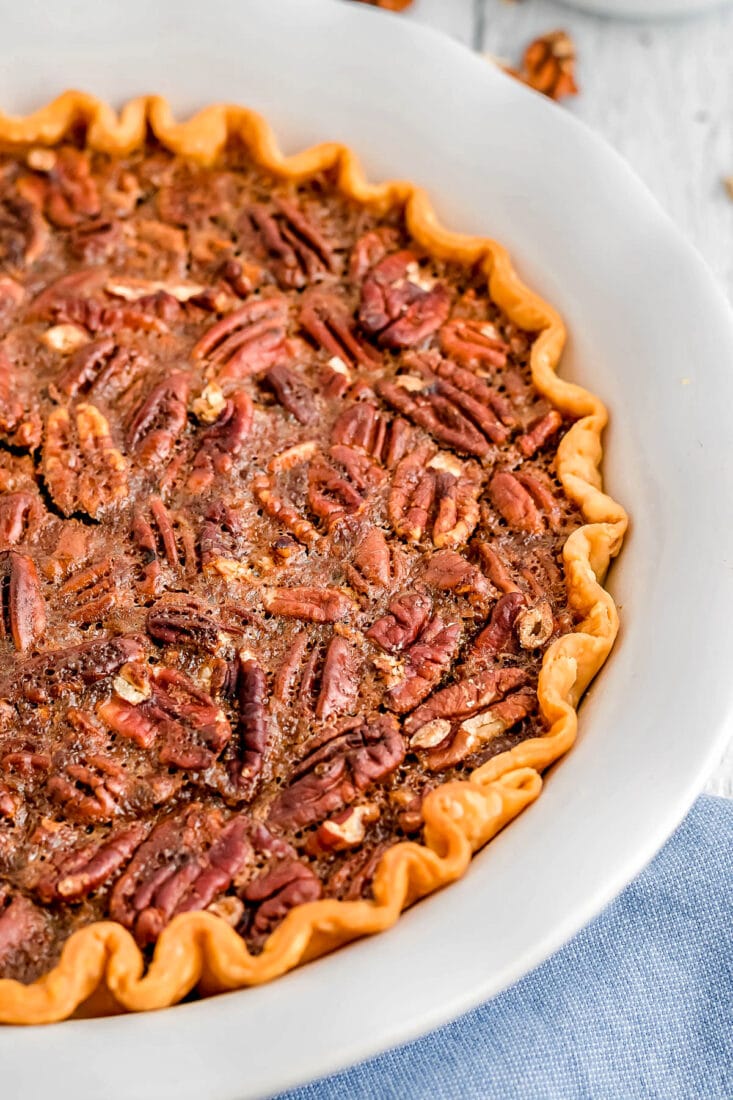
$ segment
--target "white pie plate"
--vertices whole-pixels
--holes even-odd
[[[599,911],[649,860],[685,813],[723,747],[732,700],[733,598],[730,509],[733,498],[733,318],[710,274],[626,165],[605,145],[560,108],[534,95],[458,45],[434,33],[358,5],[307,0],[178,0],[174,6],[131,0],[119,6],[74,0],[59,8],[37,0],[0,0],[0,106],[26,112],[72,84],[118,102],[154,90],[168,95],[181,113],[215,100],[241,101],[267,114],[289,152],[325,138],[346,141],[360,152],[372,177],[406,176],[428,186],[446,225],[493,236],[508,245],[524,278],[561,309],[572,333],[562,371],[605,397],[612,414],[605,466],[607,485],[633,516],[632,534],[611,579],[624,624],[616,650],[583,706],[580,741],[552,772],[540,800],[478,856],[464,880],[407,912],[392,931],[342,950],[267,986],[151,1014],[0,1031],[2,1096],[67,1100],[240,1100],[298,1084],[418,1035],[498,992],[537,965]]]

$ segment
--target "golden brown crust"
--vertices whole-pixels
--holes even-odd
[[[572,747],[576,734],[578,701],[611,650],[618,628],[617,607],[602,585],[611,558],[619,551],[627,525],[625,510],[602,491],[600,469],[606,411],[599,398],[555,375],[566,333],[558,313],[520,283],[503,248],[491,240],[454,234],[438,224],[426,193],[406,181],[368,184],[352,151],[330,142],[284,158],[267,123],[255,113],[237,106],[213,105],[182,124],[176,122],[165,100],[151,96],[131,101],[118,113],[92,96],[69,91],[33,115],[18,119],[0,115],[0,146],[54,145],[77,126],[83,126],[89,148],[124,155],[144,143],[148,126],[167,149],[208,164],[215,160],[232,134],[241,137],[260,166],[292,180],[335,168],[340,189],[352,198],[383,210],[402,205],[410,233],[437,257],[482,265],[494,299],[519,327],[539,333],[533,346],[531,363],[534,385],[560,410],[577,419],[563,439],[557,454],[557,471],[567,496],[579,505],[586,523],[566,540],[564,555],[569,603],[583,618],[576,632],[561,637],[546,651],[537,692],[548,732],[489,760],[465,779],[436,788],[424,801],[424,844],[402,841],[383,854],[373,882],[374,900],[310,902],[292,910],[256,957],[250,954],[243,940],[219,917],[199,912],[179,915],[161,935],[148,970],[130,933],[117,923],[105,921],[80,929],[66,943],[57,967],[30,986],[8,979],[0,980],[0,1022],[19,1024],[54,1022],[70,1016],[96,992],[94,1012],[113,1010],[100,992],[108,991],[115,1005],[132,1012],[172,1006],[196,986],[206,994],[262,983],[356,938],[391,927],[404,907],[461,876],[477,850],[540,795],[541,772]]]

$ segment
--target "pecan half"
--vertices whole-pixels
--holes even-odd
[[[269,368],[264,377],[264,382],[272,389],[279,404],[301,424],[306,425],[311,423],[317,418],[318,412],[313,391],[307,384],[301,375],[281,362]]]
[[[509,346],[500,336],[495,327],[488,322],[472,321],[456,319],[449,322],[442,327],[440,333],[440,345],[445,355],[455,362],[470,367],[502,368],[506,365]]]
[[[238,670],[236,687],[239,715],[235,733],[237,748],[237,758],[233,777],[237,786],[246,789],[250,795],[255,781],[261,772],[267,747],[269,732],[267,697],[267,680],[265,672],[256,660],[240,655],[238,659]]]
[[[30,901],[22,895],[11,891],[9,886],[0,883],[0,967],[6,967],[15,956],[23,954],[32,957],[47,938],[46,920],[41,911]]]
[[[127,662],[139,660],[145,654],[141,642],[133,636],[121,636],[112,638],[95,640],[63,649],[48,651],[27,661],[17,686],[26,698],[35,702],[42,702],[96,683],[114,674]]]
[[[432,613],[432,602],[425,592],[413,591],[396,596],[388,603],[389,613],[375,622],[366,632],[366,636],[387,652],[396,653],[410,647],[424,629]]]
[[[193,360],[206,360],[221,368],[219,378],[242,378],[261,373],[273,365],[282,355],[286,331],[288,305],[285,299],[278,297],[269,297],[258,299],[252,299],[240,308],[228,314],[206,331],[193,348],[191,353]]]
[[[401,418],[390,419],[374,405],[366,401],[362,401],[348,407],[339,415],[333,426],[331,440],[334,445],[344,445],[362,450],[389,469],[393,469],[406,454],[413,440],[414,430]]]
[[[428,586],[439,591],[447,591],[466,596],[473,605],[483,609],[491,595],[492,589],[482,571],[469,562],[460,554],[452,550],[444,549],[436,552],[428,561],[423,572],[423,580]]]
[[[118,598],[116,563],[110,557],[74,573],[60,586],[59,593],[67,604],[64,615],[71,621],[82,624],[89,624],[101,620],[116,606]]]
[[[16,649],[24,654],[37,643],[44,634],[46,623],[46,607],[35,562],[26,555],[11,551],[3,554],[0,559],[0,638],[10,637]]]
[[[128,488],[127,461],[114,445],[107,420],[93,404],[82,404],[76,407],[72,422],[72,413],[66,407],[54,409],[48,416],[42,455],[42,471],[49,492],[56,505],[67,516],[81,511],[96,519],[104,509],[127,496]]]
[[[36,405],[27,392],[21,392],[17,384],[14,369],[4,349],[0,345],[0,431],[9,445],[31,450],[36,448],[41,439],[42,431],[41,421]]]
[[[100,754],[92,754],[82,763],[70,763],[49,778],[46,788],[49,798],[64,808],[64,814],[68,819],[84,823],[109,822],[123,814],[128,807],[131,782],[123,767],[111,759]]]
[[[527,671],[510,667],[501,669],[490,668],[470,677],[457,680],[433,694],[404,720],[404,732],[411,737],[411,743],[419,747],[432,747],[436,744],[424,746],[414,739],[427,725],[439,720],[452,720],[471,716],[488,707],[509,692],[524,686],[528,679]],[[430,733],[448,733],[448,728],[440,727]]]
[[[516,652],[516,643],[514,630],[517,617],[527,604],[524,594],[517,589],[503,595],[494,606],[488,625],[476,636],[471,647],[471,655],[482,661],[486,661],[502,654]]]
[[[41,900],[48,904],[54,901],[75,902],[87,897],[101,886],[109,883],[127,862],[144,837],[146,826],[142,823],[136,823],[114,833],[105,841],[88,844],[53,860],[52,866],[47,868],[35,888]]]
[[[359,366],[368,367],[381,363],[381,356],[358,336],[355,323],[344,302],[333,293],[320,288],[312,288],[303,295],[300,308],[300,325],[316,344],[329,355],[354,368]]]
[[[195,573],[197,569],[197,553],[194,533],[185,514],[169,512],[158,496],[149,497],[147,513],[141,509],[135,513],[132,532],[135,543],[142,553],[144,562],[141,590],[148,595],[157,595],[164,584],[164,570],[166,566],[175,574]]]
[[[70,355],[61,373],[54,384],[59,393],[71,397],[102,387],[114,380],[117,389],[130,383],[134,376],[144,367],[144,360],[132,350],[119,346],[113,337],[107,336],[84,344]]]
[[[264,589],[262,594],[265,608],[271,614],[319,623],[336,622],[347,617],[356,610],[355,605],[349,597],[338,588],[320,587],[301,587]]]
[[[218,617],[204,601],[191,596],[172,594],[163,597],[149,609],[146,618],[146,630],[151,638],[166,645],[181,646],[188,646],[206,651],[216,655],[223,648],[225,640],[222,636],[222,625]]]
[[[309,464],[307,497],[309,505],[314,514],[324,520],[328,528],[332,528],[346,517],[358,514],[364,507],[366,502],[365,497],[353,483],[354,478],[341,474],[334,464],[321,455],[317,455]],[[352,472],[356,472],[356,480],[362,480],[352,462]]]
[[[138,942],[144,945],[155,941],[175,914],[203,909],[229,888],[234,877],[244,869],[252,857],[252,846],[248,838],[248,823],[244,817],[235,817],[223,825],[217,811],[203,809],[196,803],[183,811],[160,822],[137,850],[125,872],[113,888],[110,904],[110,916],[132,930]]]
[[[358,544],[351,562],[347,564],[346,569],[349,581],[356,590],[363,593],[368,592],[371,586],[378,588],[393,587],[403,579],[406,569],[404,555],[396,548],[390,546],[383,532],[378,527],[372,527]]]
[[[449,668],[457,652],[462,626],[458,623],[445,623],[439,615],[435,615],[427,623],[410,647],[406,651],[400,679],[388,689],[385,699],[386,705],[400,714],[410,711],[430,693]]]
[[[311,645],[309,635],[304,631],[296,635],[276,675],[273,691],[274,697],[289,709],[293,708],[310,720],[314,717],[326,720],[336,715],[349,714],[358,698],[360,657],[351,643],[340,635],[334,634],[325,649],[317,641]]]
[[[427,291],[418,281],[412,281],[417,275],[417,257],[409,251],[394,252],[383,258],[369,271],[362,285],[359,318],[360,325],[367,334],[378,337],[379,343],[388,348],[405,348],[419,345],[440,328],[447,319],[450,311],[451,296],[447,287],[439,282]]]
[[[127,431],[127,444],[144,466],[151,467],[163,463],[171,456],[173,449],[187,422],[187,406],[189,391],[189,380],[183,372],[174,372],[151,389],[134,414]]]
[[[478,521],[480,512],[478,501],[482,478],[480,468],[473,463],[462,463],[452,455],[441,452],[435,454],[432,445],[421,444],[399,462],[394,473],[388,504],[388,514],[395,533],[414,543],[420,542],[429,531],[434,547],[456,547],[466,542],[471,535]]]
[[[563,422],[561,414],[557,410],[552,409],[531,424],[528,430],[517,439],[517,445],[525,457],[530,458],[548,442],[559,431]]]
[[[300,289],[334,271],[335,258],[332,247],[321,232],[298,207],[295,202],[277,195],[272,195],[273,209],[257,202],[246,208],[242,226],[244,234],[254,245],[256,254],[266,260],[276,279],[283,288]]]
[[[404,742],[395,717],[387,715],[378,715],[370,720],[365,720],[343,733],[334,737],[307,755],[294,770],[291,784],[277,796],[271,805],[268,819],[271,824],[280,827],[305,827],[321,820],[331,813],[351,803],[361,791],[386,778],[401,764],[405,754]]]
[[[0,494],[0,550],[16,545],[32,537],[41,527],[47,514],[39,496],[35,493],[21,491]]]
[[[200,492],[211,485],[217,476],[229,473],[232,468],[235,457],[241,452],[243,445],[251,430],[254,409],[250,397],[243,391],[237,391],[227,401],[216,421],[203,433],[199,447],[193,459],[187,485],[192,492]]]
[[[423,762],[430,771],[441,771],[454,766],[490,742],[506,733],[536,709],[536,693],[532,690],[513,692],[487,710],[463,719],[455,730],[433,747],[429,747],[423,758]],[[420,749],[424,727],[411,740],[411,747]]]
[[[231,737],[231,727],[223,712],[206,692],[196,686],[186,674],[170,668],[154,668],[148,680],[145,674],[148,666],[142,666],[133,685],[136,701],[128,701],[130,691],[121,683],[115,682],[115,694],[96,709],[99,717],[114,731],[127,737],[146,750],[155,746],[160,762],[188,770],[205,769],[213,763]]]
[[[0,269],[19,271],[24,264],[31,265],[43,254],[48,238],[48,228],[37,206],[18,195],[9,195],[0,199]]]
[[[322,885],[315,873],[304,863],[292,857],[275,862],[269,869],[250,882],[242,893],[243,899],[251,906],[257,906],[249,922],[249,929],[256,942],[261,944],[292,908],[320,898],[322,894]]]
[[[18,184],[18,190],[26,199],[37,204],[52,224],[63,229],[73,228],[86,219],[97,216],[100,209],[100,199],[95,179],[91,173],[89,154],[66,144],[56,149],[32,149],[28,155],[28,165],[41,175],[21,179]]]
[[[545,528],[545,519],[552,528],[557,526],[562,522],[563,516],[562,510],[550,487],[536,474],[530,474],[523,471],[511,472],[504,470],[494,474],[489,485],[489,498],[495,509],[511,528],[530,534],[540,534]]]

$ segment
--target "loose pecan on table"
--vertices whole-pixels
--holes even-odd
[[[578,89],[575,79],[575,69],[576,53],[573,41],[566,31],[556,30],[539,36],[528,45],[523,54],[521,70],[517,71],[510,68],[509,72],[534,89],[555,100],[578,94]]]

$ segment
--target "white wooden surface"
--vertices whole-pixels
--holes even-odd
[[[441,29],[474,48],[518,63],[524,45],[538,34],[562,27],[571,33],[577,45],[580,96],[557,109],[570,110],[602,135],[628,160],[676,222],[700,250],[733,301],[733,202],[723,188],[722,177],[733,174],[733,6],[692,19],[640,23],[596,17],[549,0],[416,0],[409,12],[402,16]],[[733,798],[733,743],[710,779],[707,790]]]

